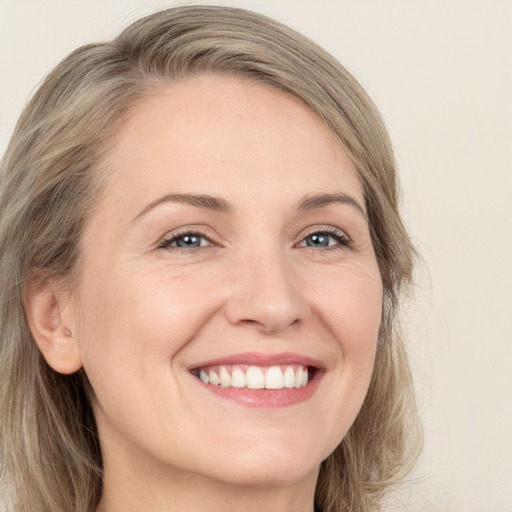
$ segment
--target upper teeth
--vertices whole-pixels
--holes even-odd
[[[219,385],[223,387],[230,387],[256,389],[269,389],[300,388],[306,386],[308,382],[308,370],[306,366],[294,364],[292,365],[265,367],[238,365],[223,366],[224,365],[201,369],[199,373],[200,379],[207,384]]]

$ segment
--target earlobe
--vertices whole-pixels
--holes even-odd
[[[74,319],[69,307],[69,301],[67,295],[53,287],[45,280],[33,279],[24,286],[24,300],[27,319],[32,334],[43,356],[51,368],[60,373],[69,374],[76,372],[82,367],[81,355],[75,334]]]

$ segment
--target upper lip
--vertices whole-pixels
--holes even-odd
[[[241,364],[245,365],[266,367],[293,364],[298,364],[319,369],[323,367],[321,362],[313,358],[297,353],[287,352],[272,354],[268,354],[257,352],[244,352],[230,355],[198,363],[189,367],[190,371],[210,366],[225,365],[232,365]]]

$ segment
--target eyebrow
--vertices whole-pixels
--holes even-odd
[[[228,202],[223,199],[205,194],[168,194],[157,199],[146,206],[132,219],[132,222],[138,219],[157,206],[167,202],[176,202],[212,211],[228,213],[227,212],[231,211],[231,207]]]
[[[230,204],[224,199],[206,194],[167,194],[146,205],[132,220],[132,223],[143,216],[151,210],[161,204],[168,202],[176,202],[212,211],[224,213],[229,213],[232,209]],[[330,194],[320,194],[307,197],[300,202],[298,209],[307,211],[324,207],[334,203],[339,203],[348,205],[354,208],[367,220],[367,216],[365,210],[357,201],[347,194],[341,193],[332,193]]]
[[[367,215],[365,209],[355,199],[348,195],[343,193],[333,193],[329,194],[321,194],[309,196],[299,204],[299,210],[310,210],[324,207],[334,203],[339,203],[351,206],[357,210],[367,221]]]

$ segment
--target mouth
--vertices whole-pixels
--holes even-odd
[[[315,369],[302,364],[280,365],[275,365],[270,367],[241,364],[234,365],[216,365],[203,367],[193,370],[192,374],[199,378],[203,383],[218,386],[225,387],[253,389],[273,389],[271,390],[302,388],[306,387],[311,378],[314,376]]]
[[[189,369],[190,373],[196,378],[198,382],[208,390],[221,397],[233,400],[244,405],[264,407],[279,407],[291,405],[307,400],[316,390],[323,373],[320,363],[309,358],[294,354],[267,355],[255,353],[247,353],[203,363]]]

